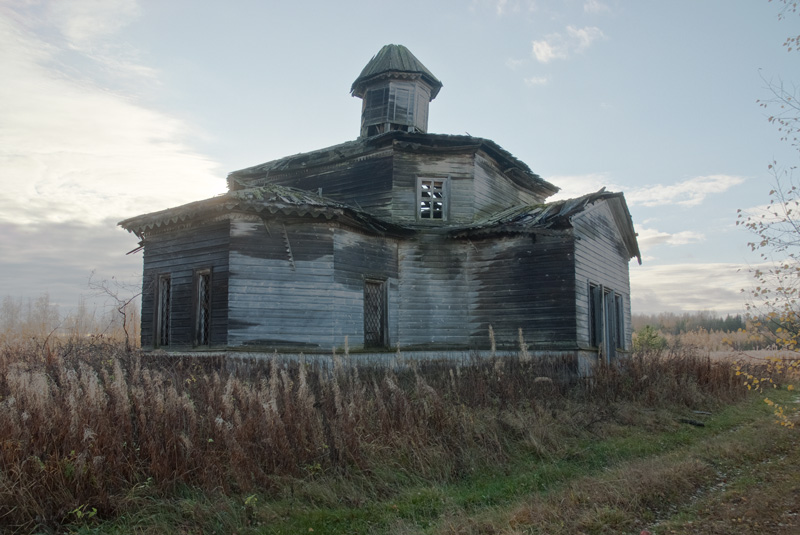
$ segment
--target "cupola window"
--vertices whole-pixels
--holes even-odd
[[[363,116],[364,124],[368,129],[368,136],[376,135],[391,130],[400,130],[413,131],[416,127],[414,119],[414,87],[397,87],[394,83],[387,86],[371,89],[366,92]]]
[[[354,96],[363,99],[361,127],[361,136],[369,137],[392,131],[419,132],[427,133],[428,105],[439,91],[443,84],[402,45],[386,45],[370,60],[352,86],[351,91]]]

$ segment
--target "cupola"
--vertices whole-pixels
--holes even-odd
[[[429,102],[437,95],[443,84],[405,47],[401,45],[390,44],[385,46],[369,61],[351,87],[352,95],[363,99],[360,137],[369,137],[393,130],[399,130],[411,132],[427,132]]]

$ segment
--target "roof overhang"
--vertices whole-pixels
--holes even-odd
[[[212,220],[226,214],[237,212],[255,214],[265,218],[275,216],[304,217],[334,219],[352,227],[356,227],[369,233],[381,235],[402,236],[413,234],[413,230],[381,220],[367,213],[315,194],[297,189],[274,185],[257,187],[233,191],[226,194],[164,210],[136,216],[120,222],[117,224],[142,239],[150,234],[164,231],[191,223]]]

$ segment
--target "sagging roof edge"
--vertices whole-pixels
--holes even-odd
[[[385,147],[397,140],[418,145],[432,151],[451,149],[473,150],[477,148],[482,150],[498,161],[503,172],[507,174],[517,172],[521,173],[536,186],[543,188],[552,195],[559,191],[559,188],[532,171],[528,165],[514,156],[495,142],[489,139],[471,136],[390,131],[379,135],[351,141],[304,153],[299,153],[238,170],[229,173],[227,179],[229,185],[238,184],[242,187],[247,187],[246,181],[261,178],[266,178],[270,172],[288,172],[301,169],[311,169],[360,157]]]
[[[421,228],[415,225],[401,225],[388,222],[346,205],[306,191],[274,185],[238,191],[160,211],[133,217],[122,221],[117,224],[142,239],[151,230],[174,224],[216,216],[226,212],[242,212],[292,215],[300,217],[324,217],[328,219],[335,219],[373,234],[406,237],[415,235]],[[485,238],[501,235],[553,233],[571,227],[571,218],[596,202],[602,200],[608,202],[614,218],[630,257],[642,262],[632,219],[622,192],[607,192],[603,190],[577,198],[536,205],[524,205],[512,207],[499,213],[467,225],[439,228],[426,226],[424,230],[438,230],[455,239],[464,238]]]
[[[140,215],[120,221],[118,225],[141,238],[150,232],[174,224],[179,224],[191,220],[197,221],[227,213],[240,212],[269,215],[280,213],[287,216],[307,217],[323,217],[327,219],[335,219],[378,235],[404,236],[414,232],[410,229],[385,221],[349,206],[306,191],[274,185],[235,191],[214,197],[155,212]]]

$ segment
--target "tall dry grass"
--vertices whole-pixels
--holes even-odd
[[[0,528],[22,532],[41,527],[55,530],[92,510],[101,519],[123,514],[145,496],[169,496],[185,487],[228,492],[280,491],[293,481],[328,474],[369,479],[374,492],[390,492],[389,484],[377,474],[402,474],[445,483],[525,448],[546,456],[558,450],[566,432],[578,433],[609,414],[609,405],[630,401],[656,407],[674,403],[703,408],[744,395],[731,364],[690,355],[634,357],[615,366],[599,366],[590,380],[560,381],[567,363],[532,359],[524,349],[519,358],[493,358],[463,364],[430,361],[402,367],[360,367],[334,356],[330,367],[272,360],[241,361],[222,357],[182,358],[125,351],[123,344],[102,338],[53,340],[44,352],[37,344],[3,342],[0,346]]]

